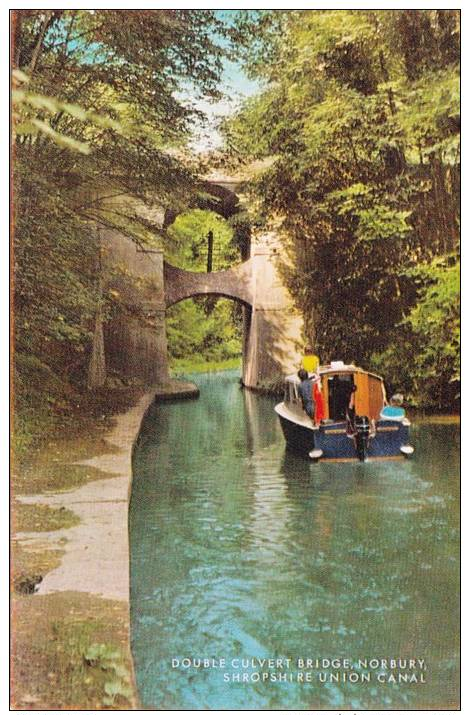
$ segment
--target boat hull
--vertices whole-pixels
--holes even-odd
[[[354,437],[347,434],[347,427],[346,422],[337,422],[330,424],[322,425],[318,428],[307,427],[288,417],[278,413],[281,426],[288,448],[302,454],[307,457],[314,450],[321,450],[321,460],[357,461],[358,455]],[[409,445],[409,426],[400,422],[393,422],[389,420],[379,420],[376,425],[375,435],[370,437],[367,449],[366,459],[386,459],[403,458],[408,455],[403,454],[402,448]]]

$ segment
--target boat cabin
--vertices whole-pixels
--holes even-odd
[[[370,419],[378,420],[382,409],[386,403],[385,389],[382,378],[353,365],[347,365],[338,361],[326,366],[320,366],[319,371],[325,410],[325,418],[334,422],[346,420],[346,411],[350,398],[352,385],[356,385],[355,400],[355,411],[357,415],[366,416]],[[286,379],[284,403],[297,411],[302,408],[301,401],[297,391],[297,386],[299,382],[297,375],[293,375]]]
[[[352,365],[337,361],[320,367],[316,374],[320,378],[323,398],[324,416],[318,424],[304,411],[298,389],[300,382],[297,374],[286,377],[284,401],[277,404],[274,408],[279,417],[281,427],[288,447],[316,461],[321,460],[349,461],[354,460],[365,461],[369,459],[396,459],[410,456],[415,450],[409,443],[410,422],[403,414],[388,416],[383,411],[386,401],[383,379],[379,376]],[[354,415],[348,408],[354,394]]]

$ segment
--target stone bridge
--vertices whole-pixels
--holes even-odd
[[[252,260],[250,259],[232,269],[208,273],[186,271],[175,267],[165,261],[164,266],[165,304],[167,308],[185,299],[202,295],[211,295],[233,299],[249,307],[253,305],[252,279],[253,267]]]
[[[239,302],[243,305],[244,325],[242,382],[248,387],[257,388],[297,369],[300,361],[302,321],[282,280],[280,270],[283,260],[282,246],[275,229],[253,235],[248,259],[228,270],[209,273],[190,272],[173,266],[164,260],[163,249],[142,250],[126,237],[114,230],[105,229],[101,231],[102,256],[106,283],[120,295],[126,309],[104,324],[104,357],[107,368],[117,368],[121,374],[142,379],[153,385],[168,383],[169,379],[165,318],[168,307],[183,300],[202,295],[222,296]]]

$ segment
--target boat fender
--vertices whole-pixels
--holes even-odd
[[[309,452],[309,457],[314,460],[316,460],[320,459],[323,455],[323,450],[319,449],[314,449]]]
[[[403,445],[400,447],[400,451],[406,456],[411,456],[414,452],[414,447],[410,445]]]

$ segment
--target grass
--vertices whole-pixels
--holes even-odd
[[[203,361],[195,359],[189,359],[185,358],[177,359],[173,359],[171,363],[171,372],[174,377],[185,374],[204,372],[223,370],[231,370],[241,368],[242,361],[240,356],[230,359],[219,361]]]
[[[46,573],[59,566],[63,551],[56,548],[48,548],[47,542],[39,546],[23,545],[15,539],[12,543],[11,553],[12,561],[12,579],[14,590],[18,593],[34,593],[38,585]],[[79,517],[65,507],[53,508],[46,505],[32,504],[24,504],[15,500],[12,511],[12,530],[14,534],[21,532],[48,532],[72,527],[80,523]]]
[[[13,537],[11,551],[12,575],[12,707],[19,710],[128,709],[136,706],[132,676],[132,662],[128,648],[128,604],[70,592],[41,595],[34,591],[45,574],[60,565],[62,542],[52,545],[45,538],[43,542],[17,542],[15,531],[45,532],[74,526],[79,520],[74,513],[64,508],[52,508],[44,505],[15,503],[12,521]],[[113,416],[135,404],[143,389],[137,386],[118,386],[88,394],[68,393],[64,401],[58,399],[46,405],[39,400],[17,400],[11,482],[13,495],[55,492],[75,488],[89,481],[110,476],[89,465],[74,463],[112,450],[106,439]]]
[[[67,592],[40,596],[22,596],[14,598],[13,617],[15,625],[12,652],[12,707],[16,709],[53,710],[82,709],[86,710],[127,709],[135,707],[129,655],[121,646],[127,639],[127,604],[107,600],[81,593]]]
[[[71,511],[64,507],[54,508],[46,505],[34,504],[27,504],[15,501],[13,522],[15,531],[22,532],[47,532],[55,530],[66,529],[77,525],[80,521],[79,517]]]
[[[47,444],[39,450],[34,459],[29,460],[27,464],[16,465],[12,473],[12,486],[15,495],[24,494],[33,494],[64,491],[77,488],[88,482],[109,477],[109,474],[89,465],[69,464],[67,459],[80,459],[80,447],[85,445],[86,440],[81,437],[71,443],[66,440]],[[100,453],[108,453],[112,451],[112,447],[98,439],[98,443],[92,445],[88,442],[89,451],[87,455],[94,456]]]
[[[29,455],[40,447],[54,435],[74,436],[83,429],[106,427],[106,421],[110,416],[126,409],[135,403],[136,398],[142,394],[144,388],[133,381],[124,379],[113,373],[110,374],[105,387],[91,391],[74,386],[62,376],[55,374],[51,368],[34,356],[17,350],[15,354],[14,402],[12,440],[12,451],[14,462],[22,464],[28,461]]]
[[[34,592],[34,586],[39,583],[43,576],[47,573],[60,565],[62,555],[64,551],[54,548],[49,549],[44,547],[28,548],[13,540],[11,548],[11,559],[13,567],[12,577],[12,581],[14,589],[17,593]]]
[[[13,453],[17,459],[22,460],[27,456],[31,449],[33,449],[41,442],[45,435],[52,434],[56,428],[57,419],[49,409],[43,406],[39,406],[36,408],[20,406],[16,409],[13,416],[12,445],[12,449]]]
[[[111,451],[110,445],[106,443],[105,437],[114,415],[134,405],[144,389],[137,387],[123,387],[110,390],[99,390],[91,394],[75,395],[68,405],[68,411],[60,414],[54,413],[51,408],[46,411],[43,406],[29,407],[19,404],[14,415],[14,430],[12,442],[12,486],[14,494],[31,494],[75,488],[89,481],[109,477],[93,467],[72,463]]]

